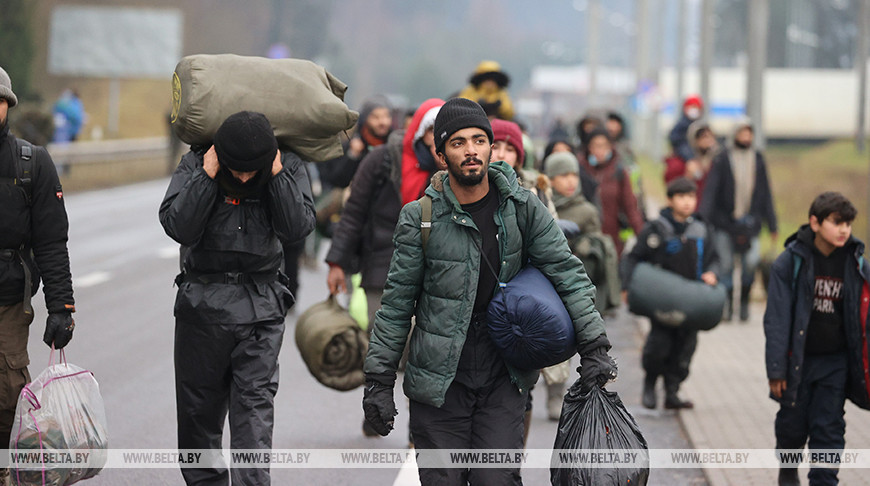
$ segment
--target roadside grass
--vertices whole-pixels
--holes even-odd
[[[780,144],[767,147],[765,154],[779,225],[777,248],[773,249],[766,231],[762,234],[762,254],[779,254],[786,238],[792,234],[803,224],[807,222],[809,205],[816,196],[825,191],[839,191],[851,200],[858,210],[858,216],[853,224],[853,235],[867,242],[868,221],[867,206],[868,186],[870,182],[870,153],[859,154],[852,140],[836,140],[819,145],[793,144]],[[657,205],[664,205],[666,201],[663,177],[664,163],[642,156],[639,159],[646,197]]]

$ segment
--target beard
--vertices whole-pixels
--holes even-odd
[[[448,173],[452,175],[459,185],[467,187],[475,186],[481,183],[487,172],[490,160],[485,162],[481,159],[474,157],[469,157],[458,163],[448,160]],[[473,162],[481,165],[479,172],[468,174],[464,174],[461,168]]]

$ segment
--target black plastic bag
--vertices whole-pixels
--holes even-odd
[[[569,486],[646,485],[649,474],[648,445],[635,420],[626,409],[616,392],[609,392],[602,388],[581,389],[579,378],[571,387],[564,398],[550,471],[551,483],[558,486]],[[591,465],[568,465],[572,460],[597,464]],[[622,461],[623,456],[630,460]],[[601,457],[606,458],[602,465]],[[575,458],[567,461],[568,456]]]

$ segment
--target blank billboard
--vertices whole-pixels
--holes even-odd
[[[49,74],[62,75],[121,78],[169,78],[181,56],[183,16],[180,10],[143,8],[79,6],[58,6],[53,10],[51,18],[48,65]]]

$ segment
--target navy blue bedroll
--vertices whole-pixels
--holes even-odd
[[[651,318],[664,325],[700,331],[713,329],[721,320],[726,299],[726,290],[721,284],[714,287],[697,280],[689,280],[671,272],[642,261],[635,267],[628,289],[628,306],[630,312]]]
[[[576,348],[573,323],[562,301],[549,279],[533,266],[528,265],[496,293],[488,308],[488,326],[495,345],[507,363],[518,369],[527,370],[535,370],[561,363],[575,354]]]

